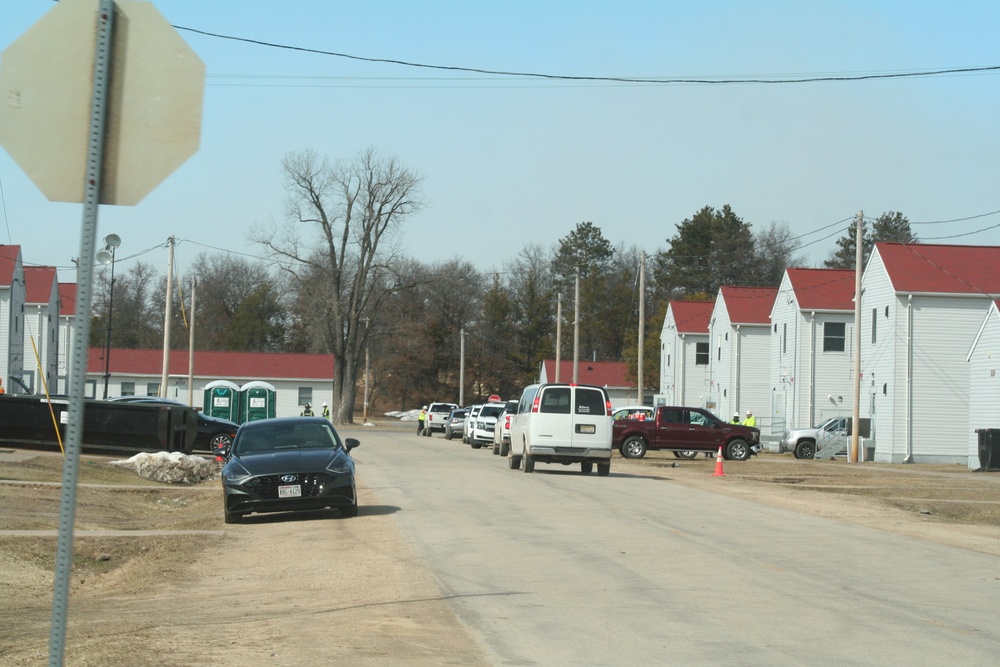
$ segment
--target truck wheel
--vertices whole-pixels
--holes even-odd
[[[471,443],[471,447],[474,449],[478,449],[482,448],[482,443],[474,440]]]
[[[514,470],[519,470],[521,463],[521,456],[509,456],[508,461],[509,469]]]
[[[533,473],[535,464],[534,459],[529,455],[524,455],[523,460],[523,469],[525,473]]]
[[[581,464],[581,470],[583,474],[591,474],[593,470],[593,462],[589,461],[582,461]]]
[[[445,439],[450,441],[452,438],[452,432],[450,431],[446,431],[445,434]]]
[[[690,460],[696,458],[698,452],[694,451],[674,451],[673,453],[676,458]]]
[[[605,463],[597,463],[597,472],[598,476],[602,476],[605,477],[609,475],[610,471],[610,462]]]
[[[500,455],[503,456],[507,456],[510,448],[509,443],[502,443],[500,447]]]
[[[495,455],[499,455],[500,453],[500,446],[499,444],[494,442],[493,447],[493,454]]]
[[[738,438],[731,441],[726,448],[726,456],[727,460],[744,461],[750,458],[750,451],[748,443],[744,440]]]
[[[794,451],[795,458],[802,459],[811,459],[815,458],[815,443],[808,441],[804,441],[800,443],[799,442]]]
[[[632,436],[625,440],[622,445],[621,450],[623,457],[628,458],[642,458],[648,450],[644,439],[638,436]]]

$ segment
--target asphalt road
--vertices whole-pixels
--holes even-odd
[[[996,665],[1000,659],[1000,558],[782,510],[678,485],[635,466],[612,468],[609,478],[579,474],[579,468],[539,464],[533,474],[507,470],[506,459],[440,437],[423,438],[400,428],[341,429],[364,443],[354,453],[360,477],[383,505],[398,506],[395,522],[495,665],[893,665]]]

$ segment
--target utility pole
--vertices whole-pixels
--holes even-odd
[[[162,398],[167,398],[167,388],[169,373],[170,341],[170,333],[172,317],[172,288],[174,253],[174,237],[170,236],[168,240],[168,266],[167,273],[163,347],[163,362],[160,389],[158,395]]]
[[[369,387],[370,367],[369,344],[369,333],[370,319],[365,317],[365,359],[364,382],[363,420],[363,423],[367,423],[369,419],[369,414],[370,392]]]
[[[861,388],[861,315],[862,299],[861,289],[863,254],[863,211],[858,211],[856,218],[856,265],[854,334],[854,387],[851,445],[851,450],[848,458],[850,462],[859,462],[859,443],[860,394]]]
[[[189,320],[189,359],[188,382],[188,405],[194,407],[193,398],[194,357],[195,323],[196,291],[196,276],[192,274],[191,281],[191,298]]]
[[[555,361],[555,373],[554,382],[559,383],[560,379],[561,353],[561,328],[562,316],[561,312],[562,308],[562,293],[560,292],[557,296],[556,338]]]
[[[580,285],[579,266],[576,267],[575,288],[574,327],[574,341],[573,345],[574,349],[573,360],[573,373],[572,380],[573,384],[578,384],[579,348],[579,319],[580,297]]]
[[[460,372],[459,405],[463,407],[465,406],[464,399],[464,388],[465,366],[465,335],[464,328],[460,328]]]
[[[639,290],[639,322],[637,348],[637,374],[638,396],[637,404],[642,405],[644,401],[643,395],[644,367],[644,345],[645,313],[644,299],[645,281],[645,253],[641,250],[640,255]]]

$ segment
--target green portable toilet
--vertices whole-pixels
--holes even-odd
[[[204,414],[229,420],[240,424],[240,387],[235,383],[225,380],[217,380],[209,383],[204,387],[203,406]]]
[[[240,423],[276,417],[276,390],[272,384],[262,381],[252,381],[243,385],[240,389],[241,399],[240,403],[241,417]]]

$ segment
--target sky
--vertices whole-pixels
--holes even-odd
[[[663,251],[680,223],[704,207],[729,206],[757,232],[781,223],[797,238],[806,266],[821,266],[858,211],[872,219],[887,211],[901,211],[924,242],[1000,246],[1000,70],[927,76],[788,83],[753,83],[748,81],[856,77],[1000,66],[1000,1],[843,1],[429,0],[268,0],[156,0],[155,7],[205,63],[206,75],[199,150],[135,206],[100,206],[98,237],[119,234],[118,272],[141,260],[166,272],[168,236],[177,238],[176,259],[180,273],[201,253],[231,252],[263,258],[264,250],[249,239],[251,230],[284,220],[287,197],[280,163],[290,153],[311,150],[332,161],[350,159],[369,147],[421,174],[424,208],[405,222],[399,237],[403,252],[428,264],[462,258],[484,271],[500,271],[530,243],[551,249],[584,220],[594,223],[614,246]],[[0,151],[0,243],[20,244],[26,265],[57,265],[61,282],[75,281],[72,259],[79,255],[83,206],[48,201],[6,151]],[[0,0],[0,48],[6,48],[56,5],[52,0]],[[402,65],[315,53],[308,50],[436,66],[579,77],[571,79],[510,76]],[[613,82],[594,78],[682,80],[678,83]],[[253,40],[297,48],[275,48],[240,40]],[[205,36],[187,29],[242,39]]]

